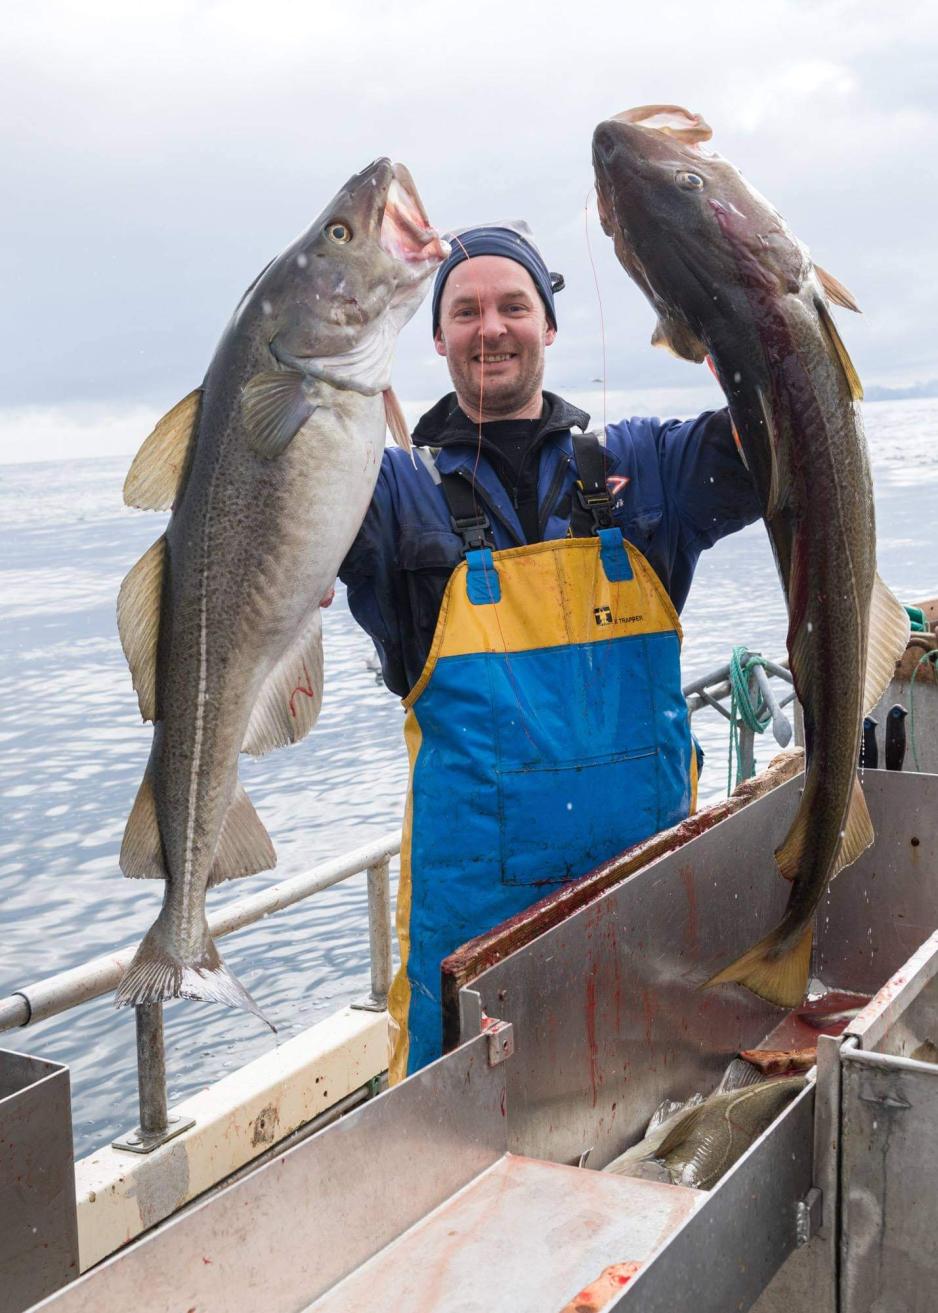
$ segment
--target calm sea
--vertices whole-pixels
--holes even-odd
[[[5,466],[0,473],[0,997],[113,947],[137,941],[158,911],[160,891],[154,882],[123,880],[116,862],[121,834],[147,758],[151,731],[142,725],[116,632],[114,599],[124,573],[161,531],[163,517],[123,509],[120,490],[128,462],[124,459]],[[304,869],[400,825],[406,773],[400,704],[375,680],[369,641],[350,618],[342,591],[326,615],[326,696],[321,720],[306,742],[255,762],[242,758],[241,777],[278,847],[278,869],[213,893],[216,904]],[[363,876],[225,939],[224,955],[286,1037],[368,990],[367,923]],[[938,593],[934,527],[938,516],[938,399],[866,405],[865,418],[876,481],[880,572],[904,602]],[[775,656],[784,654],[786,612],[762,524],[722,542],[702,559],[684,616],[684,681],[725,662],[736,642]],[[81,1156],[136,1123],[133,1015],[103,998],[27,1031],[0,1036],[0,1043],[71,1065],[76,1153]],[[213,1006],[181,1002],[166,1009],[170,1101],[178,1100],[266,1050],[274,1041],[260,1022]],[[713,712],[694,718],[707,758],[700,790],[705,800],[726,790],[727,725]],[[775,744],[760,742],[756,760],[766,763]]]

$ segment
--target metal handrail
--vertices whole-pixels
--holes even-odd
[[[387,878],[388,860],[400,851],[400,834],[395,831],[299,875],[286,879],[217,909],[208,916],[209,928],[214,938],[220,937],[365,871],[376,871],[375,878],[369,877],[369,914],[372,902],[385,902],[373,894],[373,888],[379,889]],[[14,993],[0,1001],[0,1032],[31,1025],[107,993],[117,985],[135,953],[137,945],[133,944],[47,978]],[[378,986],[387,975],[386,963],[382,963]],[[377,915],[383,916],[383,907],[376,907]]]
[[[351,1006],[376,1011],[385,1011],[392,973],[392,947],[389,860],[400,852],[401,836],[393,831],[366,845],[217,909],[207,917],[212,938],[218,938],[361,873],[367,871],[371,988],[369,997]],[[116,987],[138,947],[135,943],[54,975],[0,999],[0,1032],[32,1025],[103,995]],[[147,1152],[188,1127],[168,1115],[166,1097],[162,1003],[137,1006],[137,1054],[140,1124],[136,1131],[116,1144],[136,1152]],[[731,714],[720,703],[731,695],[728,662],[684,687],[690,717],[709,706],[730,720]],[[791,728],[780,709],[795,698],[794,691],[777,702],[770,691],[766,673],[758,667],[751,684],[751,692],[759,692],[772,714],[773,732],[782,747],[791,739]],[[752,761],[752,731],[741,725],[739,733],[741,760]],[[767,672],[791,684],[791,673],[782,665],[766,661]]]

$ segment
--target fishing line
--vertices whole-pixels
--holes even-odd
[[[592,250],[589,229],[589,206],[591,197],[595,195],[595,188],[591,187],[587,192],[584,204],[584,232],[588,257],[592,272],[598,308],[600,327],[602,362],[602,403],[603,425],[603,444],[605,449],[605,438],[607,422],[607,363],[606,336],[603,304],[597,270]]]

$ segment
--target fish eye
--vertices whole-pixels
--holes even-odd
[[[342,244],[349,242],[352,238],[352,232],[349,226],[341,222],[334,222],[327,225],[325,229],[326,234],[329,238],[337,243]]]
[[[688,171],[679,171],[676,175],[676,182],[683,188],[691,190],[698,190],[704,188],[704,179],[698,174]]]

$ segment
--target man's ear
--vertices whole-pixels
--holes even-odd
[[[441,328],[438,327],[434,335],[434,345],[438,354],[445,357],[447,354],[447,350],[445,340]]]
[[[555,339],[557,334],[557,329],[551,325],[548,320],[545,330],[545,346],[551,345]]]

